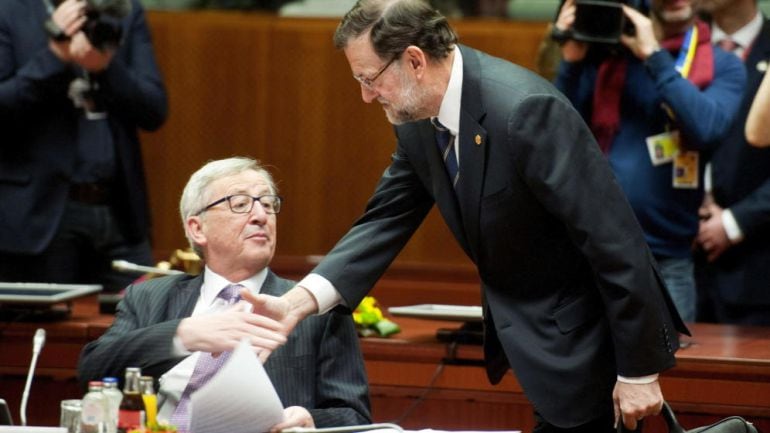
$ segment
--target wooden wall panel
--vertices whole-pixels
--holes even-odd
[[[291,256],[319,255],[328,251],[360,214],[378,178],[387,165],[396,140],[379,104],[364,104],[343,54],[334,49],[331,41],[337,19],[292,19],[249,13],[214,11],[151,12],[148,16],[157,56],[170,96],[170,118],[160,131],[142,136],[154,223],[153,236],[157,259],[165,259],[172,250],[186,245],[176,209],[181,190],[190,174],[207,160],[237,155],[256,156],[271,167],[287,203],[279,218],[278,255]],[[546,27],[543,23],[478,20],[454,22],[462,42],[531,68],[534,64],[537,47]],[[434,210],[399,258],[399,262],[451,266],[469,263]]]

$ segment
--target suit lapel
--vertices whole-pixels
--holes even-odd
[[[192,279],[179,281],[172,290],[171,298],[169,301],[169,316],[175,318],[184,318],[190,316],[200,295],[200,291],[203,281],[203,273]]]
[[[758,88],[759,84],[763,77],[766,71],[770,57],[770,20],[765,19],[762,28],[754,41],[745,64],[749,80],[748,85],[749,88]]]
[[[416,144],[419,146],[422,143],[431,143],[426,150],[428,163],[430,171],[431,187],[434,195],[434,199],[446,223],[454,234],[464,250],[469,251],[468,244],[463,227],[461,215],[457,197],[446,170],[445,164],[442,159],[435,140],[435,130],[429,120],[417,122],[418,139]]]
[[[463,46],[459,46],[462,52],[463,64],[463,77],[460,119],[460,136],[458,142],[460,158],[460,173],[457,190],[465,233],[470,244],[473,258],[478,250],[480,202],[486,167],[487,132],[480,124],[486,112],[480,99],[480,67],[479,60],[475,51]]]

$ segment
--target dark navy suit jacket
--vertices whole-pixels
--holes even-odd
[[[5,0],[0,3],[0,200],[0,252],[36,254],[45,249],[56,231],[63,213],[71,177],[75,169],[77,118],[82,115],[67,96],[70,82],[77,76],[74,68],[63,63],[50,51],[43,24],[49,16],[43,0]],[[133,10],[123,21],[124,40],[108,68],[93,79],[97,79],[104,94],[116,161],[116,176],[112,199],[118,220],[129,240],[143,239],[149,232],[149,215],[146,188],[137,128],[152,130],[159,128],[167,116],[167,99],[151,46],[150,36],[142,8],[137,0],[132,0]]]
[[[368,393],[368,382],[354,324],[350,316],[335,313],[310,317],[299,324],[289,337],[288,342],[270,355],[265,368],[284,406],[301,406],[309,410],[317,427],[367,424],[371,422]],[[78,366],[79,381],[84,385],[90,380],[99,380],[105,376],[122,377],[126,367],[139,366],[144,374],[158,378],[183,359],[172,355],[173,339],[180,321],[191,315],[200,294],[203,278],[185,275],[159,278],[127,288],[125,297],[119,305],[115,321],[104,335],[84,348]],[[281,279],[270,271],[260,292],[278,297],[294,286],[292,281]]]
[[[463,59],[463,76],[458,144],[460,148],[460,175],[455,194],[434,141],[434,130],[428,119],[396,126],[397,148],[362,217],[313,272],[329,279],[349,306],[357,305],[419,226],[435,202],[463,251],[475,262],[482,281],[485,321],[485,353],[489,378],[495,384],[511,366],[529,399],[547,421],[561,427],[575,426],[612,412],[611,394],[617,374],[636,377],[658,372],[674,365],[674,351],[678,348],[677,329],[686,331],[660,279],[638,223],[585,123],[569,102],[546,81],[523,68],[460,45]]]

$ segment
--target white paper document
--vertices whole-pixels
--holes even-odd
[[[240,344],[217,374],[207,383],[191,396],[191,416],[190,429],[191,433],[265,433],[271,427],[283,420],[283,406],[263,366],[246,341]]]

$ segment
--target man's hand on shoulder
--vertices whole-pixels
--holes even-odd
[[[658,379],[650,383],[634,384],[617,381],[613,393],[614,409],[616,422],[622,422],[628,430],[632,431],[636,429],[638,421],[649,415],[655,415],[661,412],[663,402],[663,398]]]

